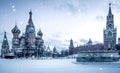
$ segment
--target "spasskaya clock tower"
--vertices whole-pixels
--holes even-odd
[[[111,7],[111,3],[109,3],[109,11],[107,17],[106,30],[105,28],[103,32],[104,38],[104,45],[105,49],[108,49],[115,50],[116,40],[117,30],[114,26],[114,15],[112,13]]]

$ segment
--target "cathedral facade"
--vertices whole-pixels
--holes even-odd
[[[26,25],[26,27],[25,32],[21,35],[20,36],[21,31],[20,30],[17,26],[16,24],[15,26],[11,31],[13,35],[12,42],[12,47],[11,52],[15,54],[14,55],[18,57],[19,56],[30,57],[34,56],[40,58],[38,57],[44,56],[45,52],[45,50],[43,46],[44,44],[44,40],[42,38],[43,34],[40,29],[37,33],[35,30],[35,27],[33,22],[32,19],[32,13],[30,10],[29,15],[28,25]],[[69,55],[71,55],[75,53],[79,53],[81,51],[95,51],[112,50],[117,50],[115,49],[116,47],[116,40],[117,30],[114,26],[114,15],[112,13],[111,6],[111,2],[109,5],[109,9],[107,17],[106,27],[103,31],[103,39],[104,43],[103,44],[99,44],[93,45],[91,39],[88,41],[87,45],[80,46],[74,47],[73,41],[72,39],[70,40],[69,51]],[[4,34],[3,44],[2,42],[1,56],[5,57],[4,56],[5,54],[10,53],[8,39],[7,41],[6,31]],[[49,51],[46,52],[49,57],[51,55],[51,51],[47,52]],[[53,54],[55,55],[57,52],[56,53],[56,48],[54,48]],[[120,38],[119,40],[119,45],[120,43]]]
[[[35,27],[32,20],[32,13],[30,10],[29,15],[28,25],[26,25],[26,30],[24,34],[23,33],[21,37],[20,35],[19,37],[20,31],[17,26],[16,24],[15,26],[11,31],[13,35],[12,42],[12,51],[15,55],[16,54],[21,51],[25,54],[23,55],[27,55],[28,57],[33,55],[38,56],[43,53],[43,46],[44,42],[42,38],[43,34],[40,29],[37,33],[37,37],[36,34]]]
[[[103,36],[104,40],[104,48],[106,49],[115,50],[116,40],[117,30],[114,26],[114,15],[112,13],[111,6],[111,2],[109,5],[109,11],[107,17],[106,30],[105,28],[103,32],[104,38]]]
[[[26,31],[21,35],[20,36],[21,31],[20,30],[17,26],[16,24],[15,26],[11,31],[13,35],[12,42],[12,46],[11,53],[12,53],[17,57],[22,56],[27,57],[36,56],[34,57],[39,57],[43,55],[44,49],[43,47],[44,43],[44,42],[42,38],[43,34],[40,29],[37,33],[36,35],[36,33],[34,25],[32,19],[32,13],[30,10],[29,15],[28,25],[26,25]],[[5,55],[6,54],[10,51],[9,49],[9,45],[7,39],[6,34],[5,32],[3,41],[2,46],[1,55]]]

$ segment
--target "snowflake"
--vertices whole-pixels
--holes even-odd
[[[103,70],[103,68],[99,68],[99,70]]]
[[[12,9],[14,13],[15,11],[16,13],[16,9]]]
[[[81,12],[80,8],[79,10],[78,8],[78,12]]]
[[[71,15],[71,13],[69,12],[66,14]]]
[[[23,21],[20,21],[20,24],[23,24]]]
[[[13,10],[15,7],[15,5],[12,5]]]

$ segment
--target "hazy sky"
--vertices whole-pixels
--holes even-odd
[[[77,43],[78,45],[83,44],[88,42],[89,38],[91,38],[93,42],[98,42],[103,43],[103,29],[105,28],[106,24],[106,17],[108,13],[108,8],[110,1],[112,4],[112,12],[114,15],[114,21],[115,25],[117,28],[117,37],[120,37],[120,0],[0,0],[0,46],[3,39],[4,30],[5,32],[6,30],[9,43],[11,44],[12,39],[12,35],[11,30],[15,25],[15,20],[17,23],[17,25],[20,30],[21,30],[21,34],[25,32],[26,25],[28,24],[29,12],[31,9],[33,13],[33,22],[35,26],[36,30],[37,33],[40,27],[44,35],[43,36],[44,42],[45,40],[45,45],[57,46],[55,47],[60,48],[68,47],[69,45],[69,40],[72,38],[76,47]]]

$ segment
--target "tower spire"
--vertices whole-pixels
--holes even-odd
[[[8,38],[6,36],[6,32],[4,32],[4,39]]]
[[[32,11],[30,9],[29,15],[29,19],[28,24],[33,27],[34,27],[34,25],[32,19]]]
[[[7,45],[8,45],[8,40],[7,39],[6,32],[4,32],[4,38],[2,44],[2,46]]]
[[[1,57],[5,57],[5,53],[6,54],[10,53],[8,40],[7,39],[6,32],[4,32],[4,36],[2,44],[1,53]]]
[[[111,7],[111,3],[109,3],[109,11],[108,15],[111,15],[112,14]]]
[[[29,18],[32,19],[32,11],[30,10],[29,14]]]

